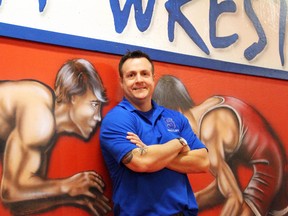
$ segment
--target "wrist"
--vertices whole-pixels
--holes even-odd
[[[177,138],[181,145],[184,147],[188,145],[187,141],[182,137],[179,137]]]

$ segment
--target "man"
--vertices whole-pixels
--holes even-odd
[[[220,215],[241,215],[245,216],[254,215],[287,215],[288,211],[287,174],[287,159],[284,152],[283,146],[272,129],[263,117],[255,110],[250,106],[237,98],[225,96],[214,96],[207,99],[199,105],[195,106],[186,88],[178,78],[170,75],[165,75],[160,78],[156,86],[153,97],[156,102],[171,109],[181,111],[188,119],[194,131],[205,144],[209,150],[209,156],[211,164],[211,173],[215,176],[215,180],[205,188],[199,191],[195,194],[200,210],[207,209],[219,204],[224,204]],[[247,186],[242,190],[239,184],[241,178],[237,174],[237,168],[243,166],[248,167],[254,172]]]
[[[34,80],[6,81],[0,82],[0,147],[5,150],[3,154],[3,169],[1,185],[1,198],[4,204],[14,213],[18,215],[26,215],[49,209],[61,205],[76,205],[89,210],[95,215],[103,214],[109,211],[108,199],[103,195],[104,183],[99,175],[93,171],[82,172],[65,179],[48,179],[46,176],[50,151],[53,147],[58,135],[65,133],[73,134],[88,140],[101,118],[101,103],[106,101],[105,92],[100,78],[91,63],[83,59],[73,59],[64,64],[58,72],[55,84],[55,92],[49,87],[44,84]]]
[[[154,66],[149,56],[139,50],[133,52],[129,52],[120,59],[119,67],[120,83],[124,93],[124,99],[114,108],[107,114],[102,123],[100,133],[100,142],[103,155],[112,179],[113,187],[114,215],[128,215],[132,216],[139,215],[159,215],[163,216],[170,215],[197,215],[198,210],[196,201],[186,173],[193,173],[206,172],[209,168],[209,163],[207,150],[193,132],[187,119],[180,112],[173,111],[157,105],[152,99],[152,95],[154,90]]]

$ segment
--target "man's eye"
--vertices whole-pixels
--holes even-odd
[[[151,74],[147,71],[145,71],[141,74],[145,77],[149,77],[150,75]]]

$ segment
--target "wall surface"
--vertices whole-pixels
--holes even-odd
[[[226,95],[233,96],[244,101],[260,112],[265,118],[276,133],[282,142],[286,157],[287,159],[288,151],[288,142],[287,125],[288,117],[287,113],[288,101],[288,88],[287,81],[254,76],[227,73],[194,67],[171,64],[160,62],[155,62],[156,78],[157,81],[161,75],[168,74],[176,76],[181,79],[186,86],[196,105],[199,104],[209,97],[215,95]],[[118,82],[117,66],[120,57],[115,55],[50,45],[46,44],[1,37],[0,40],[0,63],[1,67],[0,80],[35,79],[45,83],[53,89],[55,76],[60,66],[68,59],[80,58],[84,58],[92,62],[98,71],[102,79],[108,95],[109,101],[103,108],[103,116],[122,99],[122,94]],[[67,177],[84,170],[94,170],[102,176],[106,184],[105,193],[111,199],[111,182],[104,164],[99,145],[99,127],[94,135],[87,143],[81,140],[71,136],[61,136],[53,149],[49,163],[48,174],[48,178],[55,179]],[[90,215],[85,210],[71,206],[62,206],[38,215],[60,215]],[[210,174],[199,174],[188,176],[195,192],[204,188],[215,178]],[[251,170],[241,166],[238,171],[239,173],[240,187],[245,187],[250,178]],[[217,215],[221,210],[221,205],[210,210],[201,211],[200,215]],[[0,203],[0,215],[5,216],[10,216],[9,210]],[[1,162],[0,174],[3,168]],[[283,201],[287,201],[287,196]]]
[[[12,216],[11,209],[21,210],[26,205],[34,210],[39,206],[53,203],[53,207],[35,215],[72,216],[92,215],[89,211],[79,205],[66,204],[67,196],[53,196],[56,190],[50,190],[53,183],[68,178],[85,171],[94,171],[100,175],[105,183],[104,195],[112,199],[112,185],[100,151],[99,136],[100,123],[89,140],[65,134],[49,141],[54,144],[51,148],[51,155],[39,148],[31,153],[36,159],[29,163],[24,159],[32,156],[19,154],[26,146],[19,150],[13,135],[5,133],[14,129],[24,115],[19,115],[10,99],[6,97],[2,85],[6,81],[32,79],[43,83],[53,89],[56,75],[59,69],[69,59],[83,58],[91,62],[99,73],[107,92],[108,102],[102,109],[102,119],[122,98],[117,69],[120,56],[128,50],[140,49],[148,53],[155,62],[156,82],[164,75],[171,75],[178,78],[186,88],[195,105],[191,110],[198,119],[206,119],[204,112],[213,96],[229,96],[233,97],[229,110],[234,116],[236,133],[225,134],[222,145],[207,144],[210,160],[217,163],[212,164],[211,172],[204,174],[189,174],[189,179],[194,191],[200,208],[199,216],[218,215],[231,215],[224,212],[229,208],[234,209],[233,197],[237,198],[242,206],[248,205],[255,215],[264,215],[268,212],[278,215],[288,215],[288,157],[287,110],[288,106],[287,21],[287,8],[288,0],[263,0],[259,1],[243,0],[218,1],[214,0],[172,0],[158,1],[152,0],[100,1],[88,0],[81,2],[77,0],[28,0],[22,1],[0,0],[0,167],[1,189],[0,216]],[[47,173],[42,173],[41,177],[48,175],[42,180],[50,183],[42,194],[45,199],[37,199],[40,189],[20,177],[26,170],[22,167],[44,168],[45,159],[37,160],[39,152],[47,157]],[[232,150],[224,144],[239,135],[239,139]],[[10,195],[15,198],[16,205],[4,206],[5,200]],[[212,120],[211,125],[219,125],[223,128],[227,127],[229,121],[220,122]],[[208,131],[199,122],[198,136]],[[25,104],[29,97],[19,92]],[[24,163],[18,169],[13,165],[20,161]],[[27,176],[34,177],[41,174],[31,172]],[[30,132],[29,137],[38,138],[36,133]],[[79,201],[85,201],[86,196],[79,196]],[[217,131],[217,137],[225,129]],[[18,131],[27,130],[24,126]],[[14,190],[21,188],[23,193]],[[12,195],[7,192],[11,187]],[[17,187],[22,180],[22,187]],[[46,199],[52,194],[53,199]],[[41,125],[48,125],[46,121]],[[230,100],[226,98],[223,103]]]

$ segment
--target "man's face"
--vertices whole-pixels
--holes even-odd
[[[135,106],[145,103],[151,103],[151,100],[154,89],[154,76],[152,72],[152,66],[150,62],[145,58],[132,58],[134,59],[129,59],[125,61],[122,67],[123,77],[121,80],[121,85],[124,92],[125,97]]]
[[[70,114],[71,119],[75,125],[76,127],[76,133],[83,137],[83,138],[88,139],[96,127],[97,123],[101,121],[101,103],[94,94],[91,90],[87,90],[87,92],[83,95],[76,95],[72,96]]]

